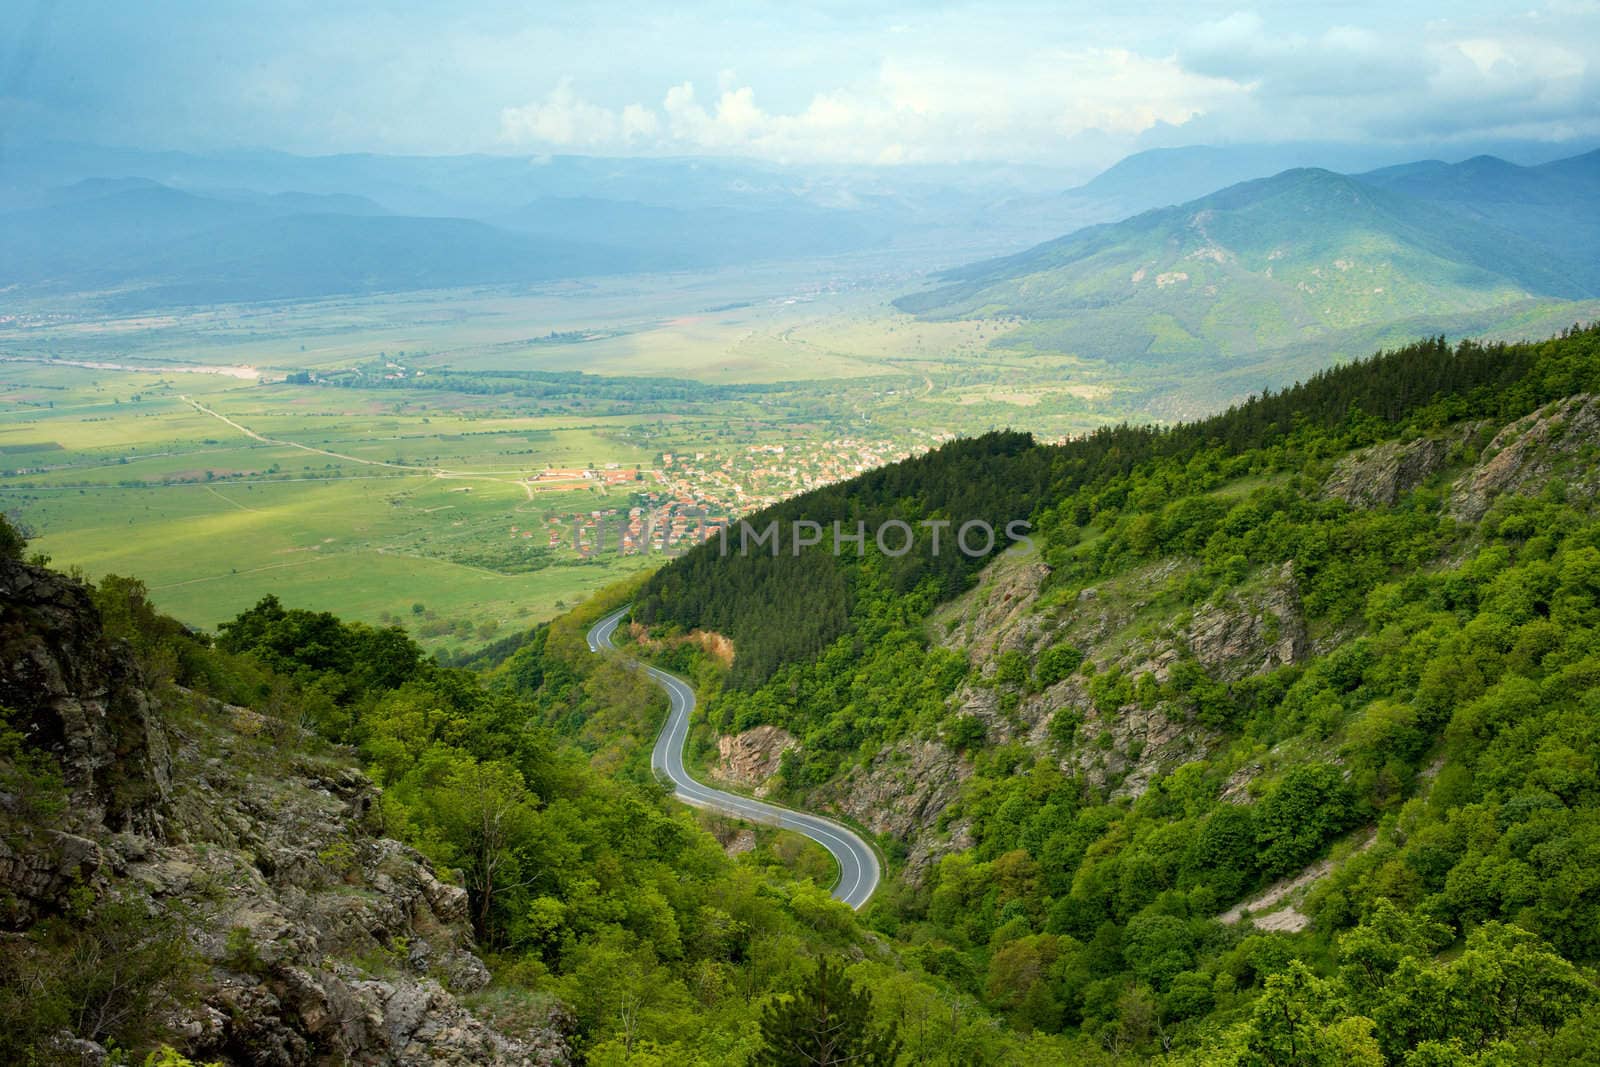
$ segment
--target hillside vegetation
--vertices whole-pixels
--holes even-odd
[[[1111,428],[1056,446],[1005,432],[963,442],[783,504],[751,520],[1030,519],[1033,539],[980,557],[850,550],[721,557],[711,545],[453,668],[429,660],[406,635],[264,600],[208,638],[155,613],[138,581],[111,577],[94,586],[27,561],[24,539],[0,524],[0,821],[0,983],[10,1061],[52,1063],[151,1049],[234,1063],[773,1063],[843,1004],[868,1056],[902,1063],[1487,1064],[1588,1062],[1600,1022],[1598,717],[1600,692],[1600,328],[1576,329],[1545,342],[1515,345],[1421,343],[1335,369],[1197,424]],[[672,804],[647,770],[661,699],[642,678],[584,645],[589,624],[630,600],[659,659],[695,676],[705,699],[691,757],[717,765],[716,740],[758,726],[778,764],[766,786],[777,799],[836,812],[878,836],[890,878],[860,916],[830,898],[816,855],[785,835],[745,835]],[[731,669],[715,639],[678,640],[697,628],[733,638]]]
[[[487,651],[482,675],[435,665],[398,629],[378,629],[264,600],[208,638],[154,612],[141,582],[112,576],[95,585],[48,569],[0,519],[0,1059],[9,1064],[327,1064],[735,1064],[813,1031],[831,996],[911,1056],[945,1049],[963,1061],[1057,1062],[1059,1041],[1009,1033],[976,1002],[867,929],[825,890],[835,874],[786,836],[764,831],[725,851],[732,828],[700,822],[648,779],[648,745],[663,709],[657,691],[634,672],[585,650],[589,609]],[[892,1037],[914,1016],[921,1029],[900,1044]]]
[[[1303,168],[1236,185],[1175,207],[1152,210],[1115,224],[1090,227],[1009,257],[947,271],[934,289],[903,296],[896,306],[925,318],[1022,320],[999,346],[1024,352],[1062,352],[1090,359],[1159,367],[1202,360],[1223,367],[1270,353],[1294,354],[1313,343],[1323,355],[1386,339],[1398,329],[1419,332],[1428,322],[1513,320],[1535,298],[1585,299],[1600,292],[1592,234],[1599,180],[1592,155],[1530,169],[1506,163],[1418,164],[1356,177]]]
[[[1593,507],[1600,488],[1600,330],[1589,328],[1536,344],[1489,346],[1428,342],[1346,366],[1203,422],[1167,430],[1118,428],[1059,446],[1007,447],[984,473],[991,484],[1046,482],[1035,501],[1036,551],[1015,547],[976,575],[906,574],[904,560],[826,556],[803,586],[787,585],[786,613],[839,619],[837,636],[812,655],[762,633],[790,560],[730,560],[726,584],[679,584],[713,565],[692,555],[659,572],[643,595],[659,635],[716,623],[735,639],[734,671],[725,673],[681,642],[673,655],[710,690],[700,744],[765,723],[797,739],[770,786],[798,803],[833,807],[877,831],[899,870],[868,918],[1021,1029],[1072,1036],[1074,1062],[1168,1054],[1192,1063],[1586,1063],[1600,1016],[1600,895],[1590,874],[1600,821],[1600,775],[1593,762],[1600,694],[1600,526]],[[908,479],[890,474],[841,487],[811,519],[926,507],[935,494],[875,495]],[[918,460],[920,485],[942,485],[938,452]],[[741,674],[748,647],[769,667]]]

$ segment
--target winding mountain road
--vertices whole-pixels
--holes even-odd
[[[692,687],[680,677],[647,665],[641,665],[646,673],[667,692],[670,712],[652,752],[652,768],[674,786],[674,797],[685,803],[739,818],[793,830],[824,846],[839,864],[839,879],[831,894],[858,911],[870,898],[880,882],[880,868],[875,853],[856,833],[834,821],[708,787],[694,780],[684,768],[683,751],[696,698]],[[629,609],[625,607],[601,619],[588,633],[588,647],[595,653],[617,651],[611,636]]]

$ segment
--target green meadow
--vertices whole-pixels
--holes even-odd
[[[128,573],[145,579],[160,606],[193,625],[211,628],[267,595],[374,623],[399,619],[433,649],[480,643],[505,625],[536,622],[646,561],[608,556],[594,562],[547,550],[546,517],[630,504],[628,494],[588,487],[534,492],[519,481],[548,467],[651,463],[656,454],[624,437],[641,416],[552,416],[512,414],[479,398],[450,395],[398,396],[354,390],[265,385],[212,374],[118,371],[11,361],[0,367],[0,506],[34,532],[36,548],[90,575]]]
[[[547,518],[636,505],[665,453],[696,458],[704,489],[729,500],[758,481],[770,493],[771,467],[868,444],[887,457],[932,444],[938,435],[1016,426],[1052,438],[1151,413],[1146,401],[1159,390],[1143,369],[1015,343],[1026,327],[1017,319],[919,320],[887,304],[913,280],[890,271],[848,284],[837,265],[806,265],[616,279],[524,289],[453,291],[218,307],[123,318],[68,304],[0,326],[0,504],[59,565],[144,578],[162,610],[209,629],[265,596],[374,623],[399,621],[433,651],[467,649],[505,628],[549,617],[614,578],[661,560],[608,554],[592,561],[550,546]],[[640,468],[642,481],[526,484],[550,468]],[[756,455],[776,443],[788,450],[780,464]],[[601,378],[556,380],[578,370]]]

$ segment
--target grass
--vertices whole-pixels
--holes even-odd
[[[321,482],[79,490],[43,495],[29,512],[32,521],[52,532],[36,541],[39,548],[94,575],[111,572],[142,576],[161,608],[192,624],[210,628],[271,593],[291,604],[334,609],[347,617],[377,623],[390,614],[411,620],[411,605],[421,603],[441,617],[531,625],[644,562],[609,558],[601,563],[566,562],[528,573],[501,573],[451,560],[450,535],[465,536],[470,543],[531,525],[518,510],[523,497],[496,483],[472,483],[471,503],[434,505],[452,493],[440,479],[414,478],[355,478]]]
[[[620,436],[641,420],[633,416],[508,416],[471,397],[396,398],[386,394],[256,385],[209,375],[160,375],[11,363],[0,399],[0,465],[13,473],[0,479],[0,504],[34,530],[37,548],[94,576],[112,572],[140,576],[160,606],[190,624],[210,628],[272,592],[290,604],[330,609],[371,623],[398,616],[420,627],[443,619],[457,626],[426,641],[437,648],[463,641],[461,621],[479,627],[538,622],[644,561],[560,559],[536,571],[545,516],[623,505],[627,496],[586,487],[534,495],[516,481],[549,466],[648,462],[655,453]],[[277,443],[263,443],[197,408],[190,399]],[[427,616],[412,618],[415,603],[425,604]],[[496,568],[474,564],[489,552]]]
[[[962,433],[1022,421],[1052,435],[1100,424],[1109,394],[1090,368],[1073,366],[1071,382],[1049,381],[1049,363],[1007,353],[999,366],[988,346],[1011,328],[990,323],[921,323],[885,308],[886,289],[835,284],[829,269],[790,266],[504,291],[427,293],[218,308],[118,318],[64,305],[45,319],[0,327],[0,506],[32,530],[37,548],[94,576],[112,572],[144,578],[159,606],[194,626],[211,628],[266,595],[372,623],[400,617],[432,648],[453,648],[487,629],[544,619],[622,574],[657,561],[544,554],[546,517],[630,506],[634,486],[527,488],[519,481],[548,467],[655,467],[661,454],[747,457],[753,444],[820,445],[835,438],[930,445],[929,425]],[[301,369],[321,373],[393,363],[424,372],[575,370],[621,376],[674,376],[708,383],[704,399],[645,400],[449,392],[419,387],[341,387],[259,383],[229,368],[251,367],[273,379]],[[577,333],[589,339],[552,343],[551,333]],[[744,485],[780,485],[768,473]]]
[[[454,648],[491,629],[549,617],[611,579],[656,561],[545,552],[544,517],[628,507],[644,485],[525,487],[519,481],[549,467],[654,467],[667,451],[710,469],[731,459],[740,463],[713,494],[795,492],[780,471],[797,453],[848,454],[861,442],[902,454],[948,435],[1010,425],[1052,438],[1126,419],[1187,417],[1341,357],[1436,330],[1433,319],[1216,363],[1179,358],[1197,334],[1247,351],[1317,320],[1310,310],[1285,305],[1264,319],[1250,290],[1194,305],[1103,311],[1106,322],[1003,319],[916,320],[887,306],[910,279],[876,265],[797,264],[500,290],[437,292],[214,308],[120,318],[97,313],[85,300],[27,309],[0,330],[0,503],[60,565],[143,577],[161,607],[195,626],[212,627],[264,595],[374,623],[400,617],[432,648]],[[545,395],[500,378],[495,392],[437,390],[439,376],[536,370],[690,379],[652,397],[647,384]],[[1537,301],[1471,316],[1472,330],[1538,334],[1600,306]],[[236,370],[246,365],[267,374],[366,370],[365,386],[259,384]],[[384,383],[388,362],[435,377]],[[1372,281],[1352,269],[1322,278],[1331,288]],[[1185,261],[1192,291],[1217,264]],[[755,450],[777,443],[788,449],[782,461]],[[1132,348],[1115,340],[1133,329],[1144,340]]]

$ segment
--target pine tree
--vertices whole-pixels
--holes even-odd
[[[829,1065],[850,1065],[854,1067],[885,1067],[894,1063],[900,1051],[900,1042],[891,1029],[874,1030],[871,1025],[871,992],[856,988],[839,965],[823,958],[798,991],[771,1003],[764,1009],[760,1023],[764,1046],[753,1061],[761,1067],[825,1067]]]

